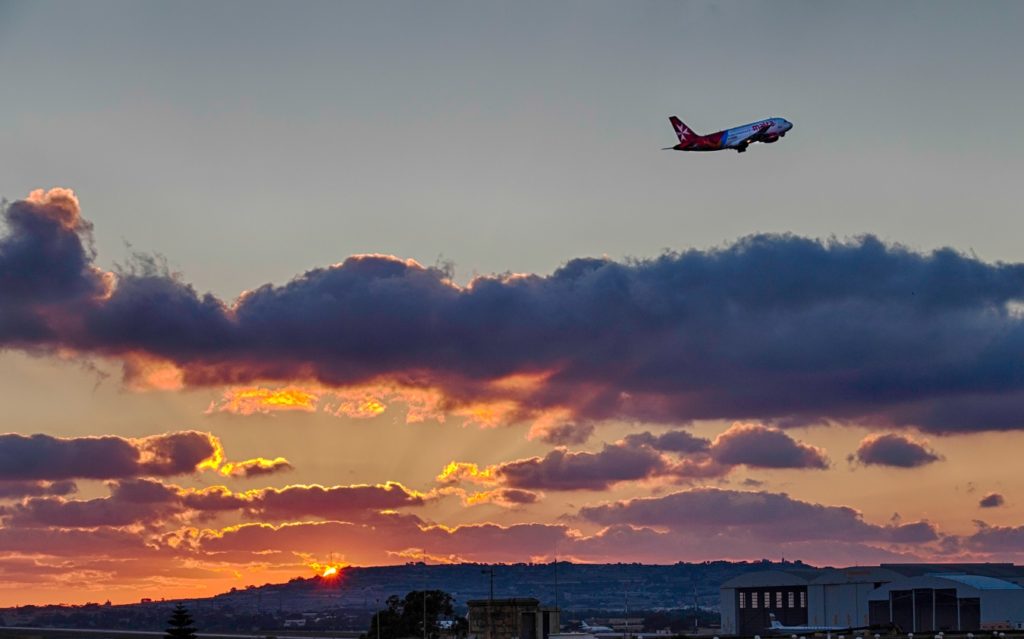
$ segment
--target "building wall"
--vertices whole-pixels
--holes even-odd
[[[903,632],[948,631],[976,631],[981,629],[997,627],[1010,628],[1024,628],[1024,590],[979,590],[950,584],[949,587],[931,587],[901,588],[897,585],[886,594],[891,601],[876,601],[870,623],[882,625],[891,622],[899,625]]]
[[[843,583],[841,584],[812,584],[808,586],[808,624],[819,626],[838,626],[859,627],[869,625],[868,606],[868,594],[874,590],[874,583]]]
[[[539,606],[536,600],[527,599],[518,601],[502,600],[494,600],[493,605],[483,602],[470,602],[469,619],[469,637],[479,639],[546,639],[548,635],[559,631],[560,617],[558,609]]]
[[[735,609],[735,634],[744,635],[763,634],[770,624],[771,614],[783,625],[805,625],[807,621],[807,586],[761,586],[746,588],[735,588],[733,598]]]
[[[1004,591],[992,590],[982,591],[981,604],[981,618],[982,624],[993,624],[999,622],[1007,622],[1011,628],[1018,629],[1024,628],[1024,590],[1008,590]]]
[[[721,633],[727,635],[732,635],[737,634],[736,590],[733,588],[720,588],[720,595]]]

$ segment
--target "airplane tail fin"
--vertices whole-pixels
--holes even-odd
[[[680,143],[686,143],[699,136],[676,116],[671,116],[669,119],[676,133]]]
[[[780,629],[784,626],[778,621],[773,613],[769,613],[770,621],[770,629]]]

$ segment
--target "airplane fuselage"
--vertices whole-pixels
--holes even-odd
[[[741,152],[745,151],[748,145],[755,142],[772,143],[783,137],[794,125],[783,118],[770,118],[705,135],[698,135],[674,116],[670,119],[679,139],[679,143],[669,149],[681,151],[714,151],[732,149]]]

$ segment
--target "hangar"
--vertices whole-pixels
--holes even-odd
[[[1024,628],[1024,589],[1018,584],[988,576],[960,574],[933,574],[894,581],[879,588],[868,594],[869,617],[872,625],[888,625],[893,622],[906,632],[939,631],[958,631]]]
[[[766,632],[772,615],[784,626],[825,626],[853,628],[896,623],[905,631],[940,630],[950,623],[951,608],[949,589],[955,590],[956,629],[973,630],[996,626],[986,624],[1015,624],[1014,617],[1003,612],[1008,601],[1024,612],[1024,567],[1011,564],[896,564],[820,569],[796,562],[741,575],[720,585],[720,605],[723,635],[753,635]],[[931,587],[899,585],[915,579]],[[906,600],[905,591],[915,592],[923,591]],[[947,579],[940,588],[933,579]],[[904,605],[910,601],[909,617]]]

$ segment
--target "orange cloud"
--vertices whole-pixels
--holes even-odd
[[[289,461],[282,457],[278,457],[273,459],[268,459],[260,457],[239,462],[227,462],[217,469],[220,474],[227,477],[251,477],[271,474],[286,470],[291,470],[293,467]]]
[[[79,200],[72,189],[59,187],[55,187],[48,190],[38,189],[31,191],[25,200],[36,206],[39,214],[56,221],[67,230],[77,230],[86,229],[92,226],[81,217]]]
[[[541,494],[533,491],[509,488],[500,488],[491,490],[465,494],[464,503],[468,506],[486,504],[492,504],[507,508],[514,508],[537,502],[541,498]]]
[[[499,481],[496,472],[496,468],[492,466],[481,468],[475,463],[451,461],[436,478],[437,483],[452,484],[467,481],[482,484],[492,484]]]
[[[151,390],[166,391],[181,390],[184,386],[184,372],[177,366],[170,362],[142,354],[130,353],[122,356],[123,362],[122,366],[124,379],[128,388],[134,391],[147,391]]]
[[[388,551],[387,556],[403,560],[407,562],[426,562],[434,564],[450,564],[465,563],[465,559],[457,554],[452,554],[444,555],[429,553],[420,548],[408,548],[398,551]]]
[[[265,414],[281,411],[292,411],[315,412],[320,396],[314,391],[290,386],[282,388],[249,387],[241,388],[232,388],[225,391],[220,402],[212,402],[205,413],[223,412],[242,415]]]
[[[448,415],[461,419],[463,425],[484,428],[493,428],[533,419],[537,421],[535,427],[556,423],[569,417],[570,413],[563,409],[524,409],[523,399],[541,390],[551,376],[552,370],[536,373],[514,374],[492,380],[472,382],[473,391],[465,398],[448,396],[441,388],[415,386],[391,379],[380,379],[367,383],[344,387],[326,387],[315,383],[280,387],[251,386],[229,388],[207,408],[206,414],[225,412],[240,415],[267,414],[280,411],[324,412],[334,416],[356,419],[370,419],[380,415],[396,404],[405,407],[405,423],[418,423],[428,420],[445,422]],[[138,383],[138,387],[159,387],[157,383],[145,384]],[[176,383],[179,377],[164,374]]]

